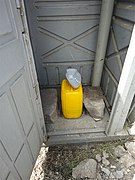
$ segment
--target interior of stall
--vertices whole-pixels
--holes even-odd
[[[104,133],[107,125],[115,97],[124,62],[128,48],[133,27],[135,21],[134,10],[135,6],[133,2],[131,1],[118,0],[114,2],[114,8],[112,9],[111,22],[109,25],[109,35],[107,39],[107,45],[103,42],[99,42],[99,36],[102,40],[101,28],[100,30],[101,18],[103,22],[105,15],[101,17],[102,13],[103,1],[98,0],[94,1],[83,1],[79,0],[67,1],[62,0],[60,1],[39,1],[31,0],[25,2],[31,41],[33,50],[40,89],[43,109],[48,137],[62,135],[79,135],[86,133]],[[81,115],[77,118],[64,117],[64,112],[62,105],[62,82],[66,79],[72,90],[72,100],[70,97],[70,101],[65,100],[66,107],[70,107],[74,104],[78,104],[78,97],[75,101],[73,93],[77,93],[75,88],[73,88],[72,84],[69,80],[66,75],[68,69],[75,69],[81,75],[82,95],[83,93]],[[100,77],[101,81],[98,85],[93,80],[95,63],[98,49],[99,49],[98,42],[102,44],[101,50],[105,51],[104,62],[101,66],[103,65],[103,70]],[[99,113],[99,115],[94,115]]]

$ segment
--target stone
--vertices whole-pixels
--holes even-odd
[[[108,166],[110,163],[106,158],[102,157],[102,163],[106,166]]]
[[[114,154],[118,157],[120,158],[121,157],[127,153],[125,149],[124,150],[123,146],[120,145],[118,146],[114,149]]]
[[[105,152],[107,151],[103,151],[103,157],[105,158],[109,158],[109,154],[107,153]]]
[[[109,180],[109,178],[104,172],[102,175],[103,180]]]
[[[96,156],[96,160],[99,162],[101,162],[102,159],[100,154],[97,154]]]
[[[87,159],[81,162],[74,168],[73,169],[72,174],[73,178],[77,179],[82,178],[91,178],[96,179],[96,175],[97,163],[94,159]]]
[[[133,165],[135,164],[135,160],[132,156],[132,155],[128,153],[126,154],[119,159],[119,162],[125,166],[127,168],[128,168]]]
[[[110,179],[115,179],[115,177],[111,171],[109,178]]]
[[[127,142],[126,141],[125,146],[130,154],[135,158],[135,142]]]
[[[134,175],[132,180],[135,180],[135,173]]]
[[[112,165],[109,167],[112,169],[116,169],[116,166]]]
[[[123,175],[123,171],[118,171],[118,170],[112,174],[116,177],[115,178],[119,179],[123,178],[124,174]]]
[[[97,173],[97,178],[95,179],[99,180],[103,180],[102,175],[101,177],[100,173]]]
[[[58,101],[57,94],[57,90],[55,89],[45,89],[41,90],[42,103],[43,109],[45,120],[46,122],[50,123],[54,122],[57,116],[57,112],[58,106],[57,107],[58,102],[56,101]]]
[[[87,110],[92,117],[97,121],[102,119],[104,115],[105,104],[103,100],[103,96],[101,88],[97,87],[84,87],[84,105]]]
[[[101,171],[104,172],[108,177],[110,174],[110,173],[109,169],[102,167],[101,166]]]

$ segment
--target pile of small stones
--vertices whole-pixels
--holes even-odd
[[[78,164],[75,168],[73,168],[72,174],[73,178],[78,180],[81,179],[85,179],[102,180],[106,179],[111,180],[111,179],[118,180],[116,179],[129,180],[135,180],[135,142],[128,142],[126,143],[125,144],[125,149],[124,147],[120,145],[115,148],[114,149],[114,154],[116,158],[114,161],[109,161],[110,157],[108,153],[105,151],[102,152],[102,154],[97,154],[95,158],[96,159],[86,159]]]
[[[99,152],[101,153],[96,153],[94,157],[85,159],[83,161],[79,162],[77,166],[75,166],[72,170],[72,174],[73,175],[68,178],[63,176],[59,170],[59,172],[51,169],[50,167],[49,169],[50,163],[48,166],[48,170],[46,171],[45,172],[47,165],[48,162],[44,163],[47,156],[48,147],[47,149],[44,145],[41,149],[39,156],[37,160],[31,176],[30,180],[73,180],[92,180],[90,179],[97,180],[120,180],[118,179],[125,180],[135,180],[135,142],[133,141],[129,141],[122,145],[117,145],[117,146],[113,148],[113,154],[115,158],[110,157],[111,155],[105,150]],[[57,161],[55,163],[59,164],[59,159],[53,161]]]

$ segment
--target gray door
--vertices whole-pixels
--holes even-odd
[[[32,170],[35,161],[39,152],[41,145],[43,141],[43,133],[41,123],[40,116],[42,112],[38,113],[38,108],[36,104],[36,98],[35,92],[32,86],[32,82],[28,66],[27,58],[24,45],[24,41],[23,39],[21,21],[19,13],[17,9],[15,0],[0,0],[0,180],[28,180]]]
[[[101,1],[95,0],[97,1],[71,0],[73,1],[63,0],[58,1],[50,0],[39,1],[33,0],[25,0],[31,37],[37,69],[40,85],[47,86],[52,86],[61,84],[61,80],[65,78],[65,73],[67,68],[72,67],[78,69],[82,76],[82,84],[90,84],[90,80],[91,72],[95,55],[96,44],[99,20],[100,13]]]

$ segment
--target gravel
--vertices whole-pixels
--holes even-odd
[[[115,141],[117,142],[105,143],[95,144],[75,145],[65,146],[47,147],[43,144],[31,176],[29,180],[86,180],[90,179],[97,180],[111,179],[120,180],[118,179],[125,180],[130,180],[135,179],[135,160],[133,157],[134,145],[134,141]]]

